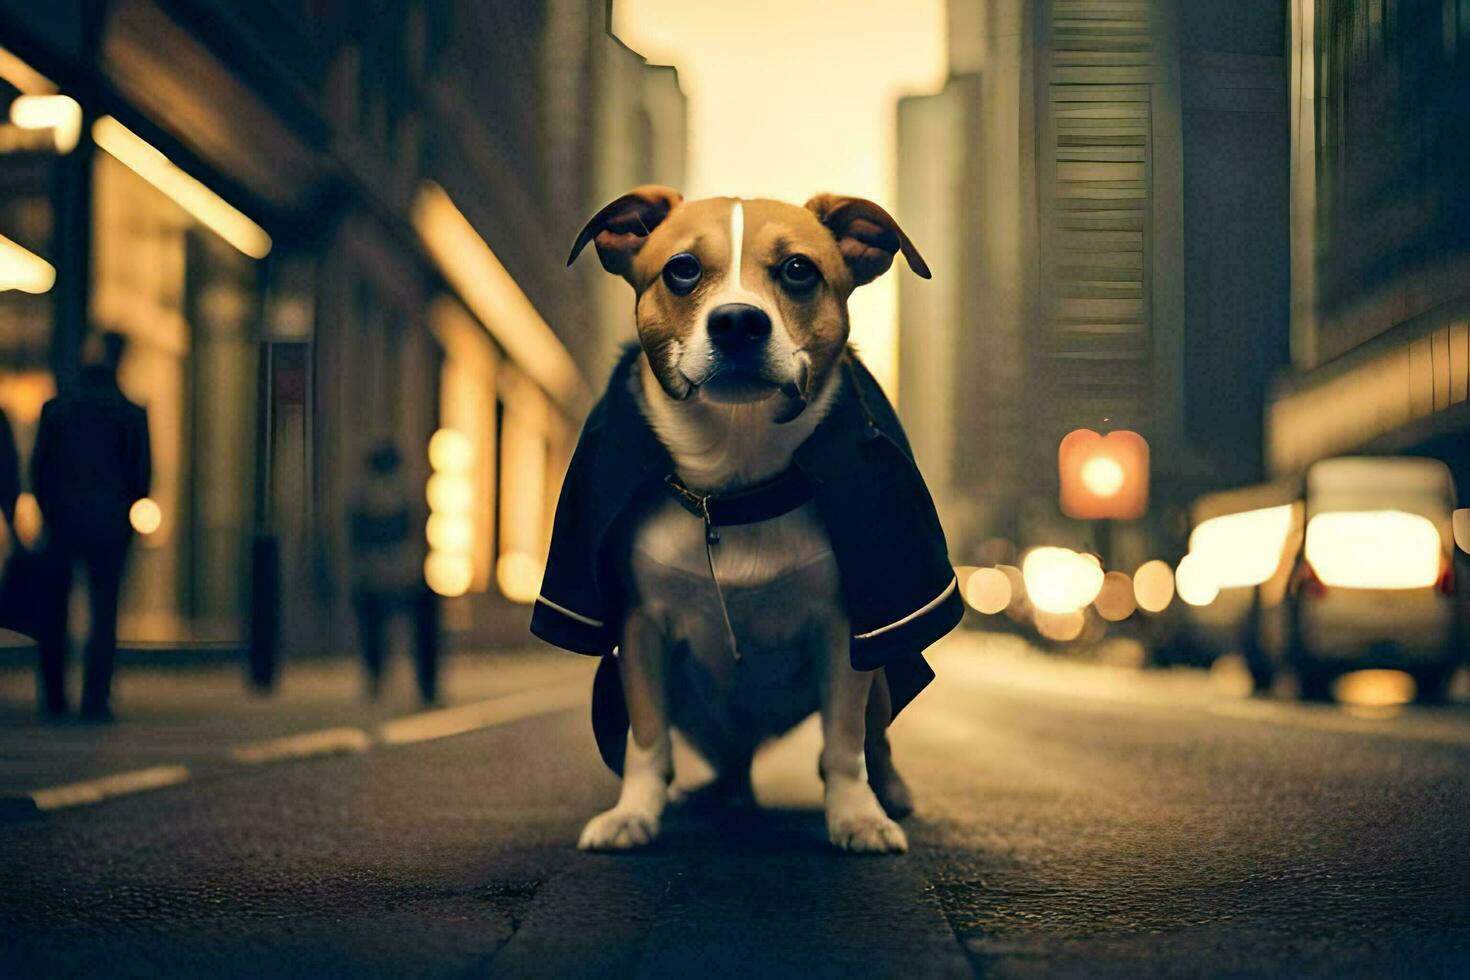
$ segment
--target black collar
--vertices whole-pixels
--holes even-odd
[[[710,526],[727,526],[757,523],[773,519],[793,511],[812,499],[812,489],[806,477],[799,468],[792,466],[778,476],[757,485],[730,494],[700,494],[686,487],[671,473],[664,481],[672,497],[691,513],[707,521]]]

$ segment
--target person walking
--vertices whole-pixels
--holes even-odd
[[[15,532],[15,514],[20,491],[20,469],[19,456],[9,419],[4,410],[0,407],[0,515],[10,530],[12,547],[18,546],[19,540]]]
[[[354,579],[353,592],[369,695],[376,698],[380,688],[388,625],[396,612],[408,612],[414,625],[417,682],[422,701],[432,704],[437,698],[437,665],[439,649],[438,604],[421,575],[412,499],[403,477],[400,453],[390,442],[383,442],[367,453],[348,515]]]
[[[91,626],[86,644],[81,712],[84,720],[111,720],[110,697],[115,654],[118,604],[127,554],[133,533],[129,516],[132,505],[149,493],[152,465],[146,409],[128,400],[117,386],[117,370],[125,349],[124,335],[110,332],[100,336],[101,354],[84,366],[77,379],[42,407],[32,458],[32,485],[43,520],[43,547],[50,580],[42,616],[40,670],[45,709],[56,716],[66,713],[65,674],[69,600],[74,570],[80,565],[86,573]]]

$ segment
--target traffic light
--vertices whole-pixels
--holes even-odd
[[[1144,516],[1148,507],[1149,449],[1146,440],[1135,432],[1122,430],[1103,435],[1088,429],[1072,431],[1060,441],[1058,453],[1061,510],[1069,517],[1087,520],[1110,519],[1134,519]]]

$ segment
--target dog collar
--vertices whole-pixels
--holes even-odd
[[[730,494],[700,494],[684,485],[672,473],[664,479],[672,497],[692,514],[705,520],[710,527],[742,525],[767,521],[791,512],[810,501],[814,495],[806,477],[798,467],[792,466],[778,476],[757,485]]]

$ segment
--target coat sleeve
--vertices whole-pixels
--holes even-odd
[[[592,466],[602,430],[604,408],[601,402],[587,420],[572,458],[557,504],[546,571],[540,592],[533,609],[530,631],[551,644],[579,653],[599,655],[610,653],[616,644],[616,627],[597,580],[597,533],[594,522]]]
[[[816,484],[816,504],[830,533],[841,576],[843,595],[853,633],[850,644],[851,662],[856,669],[867,670],[907,662],[957,626],[963,615],[963,606],[939,517],[896,415],[880,388],[856,357],[851,358],[855,391],[867,428],[851,450],[828,455],[825,478]],[[926,667],[911,673],[919,688],[929,677]]]

